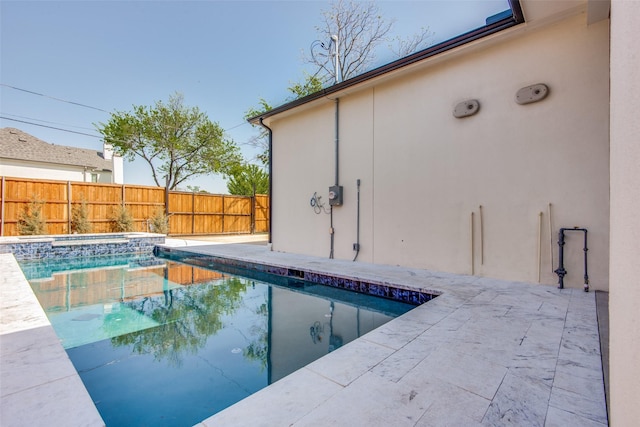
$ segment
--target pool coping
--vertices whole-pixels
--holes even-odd
[[[37,425],[61,426],[65,425],[88,426],[104,426],[105,424],[37,299],[19,266],[13,254],[0,254],[0,311],[2,315],[0,319],[0,426]]]
[[[439,296],[203,421],[198,426],[229,425],[357,425],[384,426],[532,424],[545,425],[607,425],[607,420],[594,293],[586,293],[578,289],[558,289],[551,286],[513,282],[415,269],[274,252],[263,246],[235,244],[227,245],[205,245],[179,248],[194,253],[372,281],[381,281],[412,289],[429,289],[439,292]],[[12,255],[0,255],[0,278],[1,401],[1,425],[31,424],[68,425],[72,413],[74,425],[100,425],[104,424]]]

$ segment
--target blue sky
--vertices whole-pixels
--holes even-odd
[[[0,116],[14,120],[0,119],[0,127],[15,127],[50,143],[102,150],[102,142],[97,138],[14,121],[19,120],[98,136],[93,123],[107,122],[112,111],[129,111],[133,105],[151,105],[177,92],[183,93],[186,106],[196,106],[227,131],[227,135],[241,147],[246,158],[251,161],[257,153],[248,143],[255,130],[243,120],[244,113],[262,97],[275,106],[285,102],[290,95],[286,88],[304,78],[303,53],[318,36],[314,28],[322,23],[321,11],[329,9],[329,1],[2,1],[0,5],[0,107]],[[434,34],[433,43],[442,41],[484,24],[485,18],[508,8],[507,0],[485,1],[481,0],[409,1],[378,1],[377,5],[385,19],[395,20],[391,36],[406,37],[427,26]],[[142,160],[125,164],[125,183],[153,185],[149,168]],[[226,193],[226,183],[218,176],[206,176],[187,182],[214,193]],[[378,54],[378,66],[395,59],[385,45]],[[35,92],[44,96],[13,89],[8,86]],[[83,103],[84,107],[59,100]]]

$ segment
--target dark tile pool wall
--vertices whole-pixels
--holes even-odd
[[[202,254],[199,254],[167,248],[155,247],[154,254],[159,257],[212,269],[236,268],[274,275],[298,279],[313,283],[347,290],[408,303],[414,305],[420,305],[438,296],[437,294],[399,288],[386,284],[376,283],[350,278],[332,276],[315,272],[263,264]]]
[[[17,260],[24,260],[58,258],[71,258],[92,256],[147,252],[152,252],[155,245],[164,243],[165,238],[161,236],[135,237],[122,237],[118,238],[113,236],[105,237],[87,236],[87,238],[56,238],[30,241],[26,239],[24,241],[0,244],[0,253],[13,253]],[[65,244],[68,240],[69,244]]]

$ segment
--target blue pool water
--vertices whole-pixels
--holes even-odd
[[[266,283],[267,277],[244,277],[157,258],[150,255],[123,255],[77,259],[70,261],[20,262],[23,270],[103,418],[108,426],[191,426],[409,310],[412,305],[284,278],[271,278],[273,283]]]

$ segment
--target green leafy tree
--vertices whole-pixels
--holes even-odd
[[[203,189],[198,186],[187,185],[186,187],[188,191],[195,193],[203,193],[208,194],[209,192]]]
[[[263,169],[256,165],[252,164],[238,167],[233,171],[227,184],[227,188],[230,194],[235,195],[253,196],[255,194],[268,194],[269,190],[269,176]]]
[[[259,132],[250,138],[249,144],[257,148],[261,149],[261,153],[257,155],[257,158],[263,165],[268,166],[269,162],[269,155],[268,132],[264,127],[260,126],[252,125],[254,128],[258,128]],[[258,107],[250,107],[245,114],[245,119],[249,119],[260,115],[273,109],[273,107],[265,100],[261,98],[258,103]]]
[[[317,92],[323,89],[322,81],[319,77],[314,75],[310,75],[305,73],[304,79],[302,83],[295,83],[287,89],[294,95],[295,99],[298,99]]]
[[[190,178],[204,174],[215,173],[226,174],[242,160],[239,148],[232,141],[225,138],[223,129],[216,123],[209,120],[207,116],[196,107],[184,106],[182,94],[174,94],[166,104],[159,100],[154,106],[133,106],[132,112],[115,112],[106,124],[101,123],[96,127],[103,136],[106,143],[112,144],[116,152],[130,160],[137,156],[145,160],[151,169],[153,179],[157,186],[173,190],[179,185]]]
[[[311,75],[305,73],[303,82],[293,83],[287,90],[294,96],[288,100],[298,99],[322,90],[323,86],[321,79],[319,77]],[[260,132],[251,138],[249,142],[254,147],[260,148],[263,151],[255,157],[265,166],[268,166],[269,161],[268,132],[264,127],[258,126]],[[245,114],[245,119],[249,119],[260,115],[274,108],[265,100],[261,98],[256,107],[250,107]]]
[[[20,235],[41,235],[46,234],[46,219],[42,211],[42,206],[44,202],[33,199],[25,206],[23,210],[19,215],[17,225],[18,231]]]

